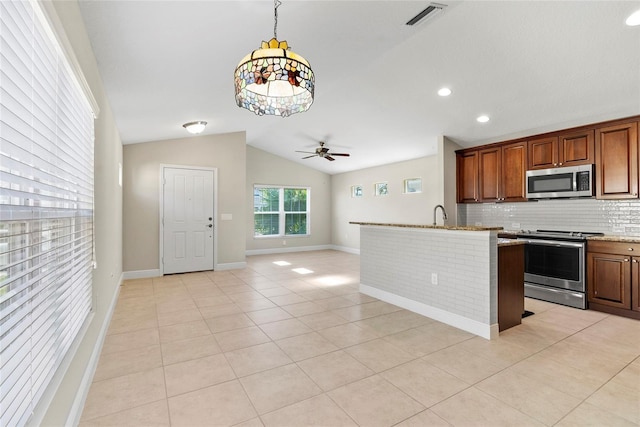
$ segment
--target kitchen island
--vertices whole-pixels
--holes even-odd
[[[498,234],[502,227],[438,226],[358,222],[349,222],[360,226],[360,247],[361,277],[360,292],[489,339],[498,337]],[[517,245],[522,243],[505,240],[504,245]]]

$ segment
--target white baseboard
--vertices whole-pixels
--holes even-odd
[[[123,280],[124,272],[120,277],[116,290],[114,293],[96,342],[83,376],[65,424],[67,426],[77,426],[80,420],[98,363],[103,346],[116,304],[118,300],[119,294]]]
[[[160,277],[161,275],[160,269],[151,269],[149,270],[145,270],[129,271],[123,272],[122,277],[124,280],[137,279],[156,277]]]
[[[360,292],[386,302],[406,309],[441,322],[466,331],[487,339],[497,338],[497,325],[492,325],[486,324],[422,303],[370,286],[360,283],[359,288]]]
[[[328,250],[333,249],[333,245],[317,245],[315,246],[309,246],[273,248],[268,249],[246,250],[246,256],[258,255],[271,254],[285,253],[298,252],[309,251]]]
[[[214,270],[218,271],[229,270],[239,269],[246,268],[247,264],[246,262],[236,262],[234,263],[218,263]]]
[[[358,248],[353,248],[335,245],[332,245],[331,249],[333,249],[339,251],[353,254],[358,255],[360,255],[360,249]]]

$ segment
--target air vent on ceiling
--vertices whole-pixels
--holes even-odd
[[[447,5],[435,3],[432,3],[423,10],[415,16],[405,23],[410,26],[415,25],[423,20],[428,17],[432,17],[442,11]]]

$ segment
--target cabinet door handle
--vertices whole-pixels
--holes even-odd
[[[631,260],[628,259],[624,259],[624,262],[628,262]]]
[[[629,246],[628,251],[633,251],[634,250],[631,246],[630,248]]]
[[[561,162],[560,161],[559,166],[562,166],[564,164]]]
[[[634,259],[631,261],[634,263],[638,263],[638,260]]]

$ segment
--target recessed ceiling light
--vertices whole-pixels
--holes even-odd
[[[630,15],[625,21],[626,25],[631,26],[636,26],[640,25],[640,10],[638,10]]]
[[[437,92],[439,96],[445,97],[450,95],[452,93],[450,89],[445,87],[443,87]]]
[[[476,120],[481,123],[485,123],[489,121],[491,119],[486,115],[482,115],[478,117],[477,118]]]

